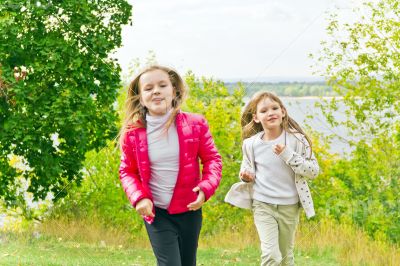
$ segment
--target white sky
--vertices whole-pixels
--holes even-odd
[[[248,0],[147,0],[137,1],[129,0],[133,7],[133,26],[126,26],[123,30],[123,46],[115,53],[125,73],[130,62],[137,57],[144,62],[150,50],[154,51],[158,62],[175,68],[182,74],[191,69],[197,76],[204,76],[222,79],[235,79],[246,78],[256,80],[262,77],[276,77],[287,78],[312,76],[310,66],[312,62],[308,57],[309,53],[316,52],[320,47],[320,42],[324,37],[327,16],[326,12],[339,8],[339,12],[346,12],[350,14],[349,9],[358,1],[342,0]]]

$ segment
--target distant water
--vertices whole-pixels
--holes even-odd
[[[334,135],[342,137],[335,137],[333,142],[331,145],[331,152],[342,154],[350,151],[350,147],[347,142],[340,139],[342,138],[346,139],[348,136],[346,129],[343,126],[335,127],[330,126],[323,115],[319,107],[315,107],[315,103],[322,101],[318,98],[310,97],[306,98],[281,98],[288,110],[289,115],[295,120],[302,126],[308,126],[312,128],[312,129],[325,135]],[[335,111],[333,114],[335,118],[339,121],[344,121],[346,118],[344,114],[344,105],[343,108],[339,108],[339,111]],[[308,115],[312,115],[314,118],[307,118]]]
[[[314,130],[323,134],[324,135],[330,135],[334,134],[346,139],[348,135],[344,127],[336,127],[332,128],[328,123],[322,113],[319,107],[315,107],[315,103],[321,101],[318,97],[281,97],[280,98],[287,109],[289,116],[299,123],[302,128],[310,127]],[[348,144],[339,137],[335,137],[330,150],[331,152],[340,154],[341,155],[351,150]],[[334,117],[339,121],[343,121],[345,118],[344,112],[338,111],[334,113]],[[249,98],[244,98],[245,102],[248,102]],[[313,115],[311,119],[306,116]],[[341,107],[339,110],[343,110]]]

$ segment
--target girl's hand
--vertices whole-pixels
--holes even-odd
[[[203,191],[197,186],[193,189],[193,192],[198,192],[198,196],[196,200],[197,201],[192,202],[189,204],[187,206],[189,210],[194,211],[200,209],[203,204],[204,204],[205,200],[205,195]]]
[[[141,200],[136,204],[136,211],[142,216],[147,216],[154,217],[153,210],[153,204],[151,200],[147,198],[145,198]]]
[[[275,154],[279,155],[285,148],[285,145],[281,144],[276,144],[278,145],[275,145],[273,150]]]
[[[253,182],[255,179],[255,175],[252,173],[246,170],[242,171],[244,172],[240,172],[240,178],[245,182]]]

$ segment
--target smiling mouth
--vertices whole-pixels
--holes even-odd
[[[160,102],[164,100],[163,98],[157,98],[152,100],[154,102]]]

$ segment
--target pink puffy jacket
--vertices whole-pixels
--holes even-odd
[[[195,114],[179,112],[176,117],[176,125],[179,142],[180,157],[178,177],[168,211],[171,215],[188,211],[187,205],[196,200],[198,194],[191,190],[197,186],[203,191],[207,200],[212,196],[220,183],[222,167],[221,157],[218,152],[215,146],[206,121],[202,116]],[[147,141],[146,128],[134,128],[126,133],[122,150],[121,162],[119,170],[120,178],[124,190],[134,208],[139,200],[145,198],[152,200],[152,195],[149,186],[149,181],[151,177],[150,166]],[[143,217],[147,222],[152,223],[154,218],[148,217]],[[203,166],[202,172],[200,174],[199,157]]]

